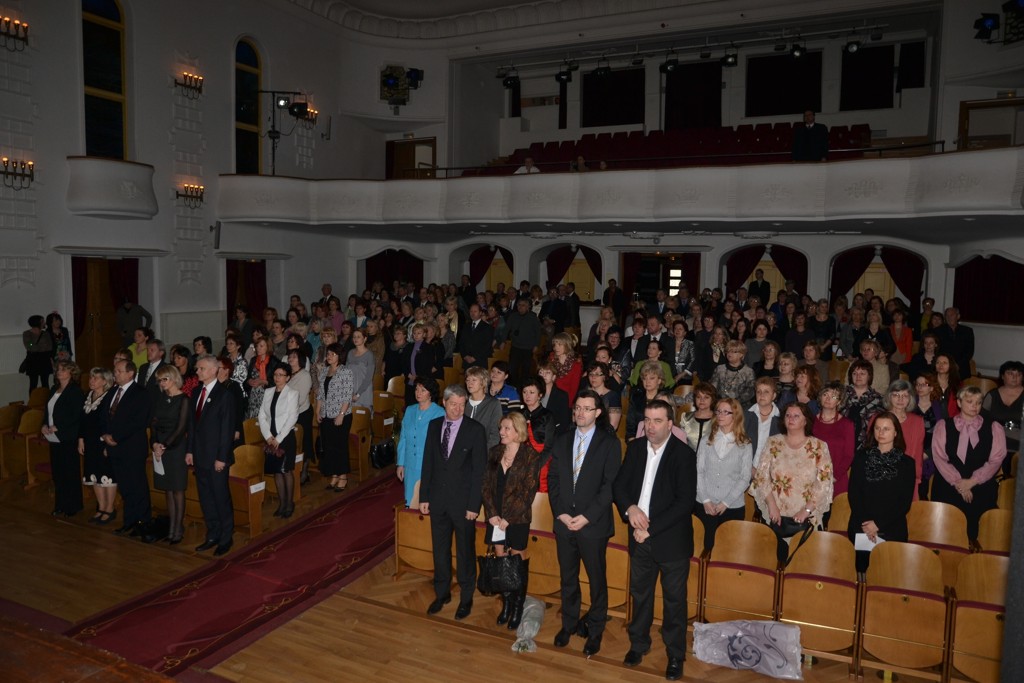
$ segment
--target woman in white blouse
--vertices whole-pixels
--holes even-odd
[[[743,520],[745,511],[744,494],[751,481],[753,447],[744,427],[744,414],[738,400],[723,397],[717,401],[714,412],[715,418],[709,430],[700,441],[697,451],[697,515],[704,525],[704,550],[712,550],[717,529],[723,523],[730,520]]]
[[[274,516],[288,518],[293,514],[294,474],[296,447],[294,429],[298,416],[298,391],[288,386],[292,371],[287,365],[278,365],[274,370],[272,375],[274,390],[265,392],[258,418],[258,422],[265,441],[265,473],[274,475],[280,502],[279,506]]]

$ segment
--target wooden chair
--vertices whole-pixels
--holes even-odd
[[[386,391],[375,391],[373,393],[373,407],[371,425],[371,430],[374,444],[383,441],[393,438],[396,418],[391,394]]]
[[[845,383],[847,379],[847,375],[850,364],[850,360],[844,360],[834,359],[829,362],[829,373],[828,371],[829,380],[837,380]]]
[[[999,483],[997,502],[997,508],[1007,510],[1013,510],[1016,485],[1015,477],[1011,477],[1005,479]]]
[[[828,525],[828,531],[847,537],[849,520],[851,512],[848,496],[845,492],[835,496],[832,503]]]
[[[463,361],[461,353],[455,352],[452,358],[453,364],[453,368],[461,374],[464,370]]]
[[[462,384],[464,381],[464,376],[462,372],[453,367],[446,367],[443,369],[444,375],[444,380],[446,385]]]
[[[815,532],[810,535],[783,573],[779,593],[779,621],[800,625],[803,652],[849,663],[850,673],[855,672],[856,636],[858,628],[858,607],[860,592],[855,569],[855,553],[853,545],[844,535]]]
[[[530,536],[528,545],[531,559],[531,570],[529,588],[529,593],[544,600],[559,600],[560,578],[553,531],[554,522],[547,492],[537,492],[532,505],[532,518]]]
[[[491,357],[491,361],[500,360],[508,361],[509,360],[511,344],[508,340],[494,349]]]
[[[966,680],[984,683],[998,683],[1000,679],[1000,668],[1005,620],[1005,589],[1009,568],[1009,558],[985,554],[976,554],[964,559],[960,566],[952,602],[951,642],[949,652],[950,680]]]
[[[970,552],[970,545],[967,535],[966,518],[961,510],[950,504],[932,501],[913,501],[907,519],[910,542],[926,547],[939,557],[942,564],[944,585],[951,586],[955,583],[958,563]]]
[[[1012,535],[1013,511],[995,508],[988,510],[982,514],[979,524],[978,544],[981,552],[991,554],[1009,555]]]
[[[28,402],[25,407],[26,410],[41,409],[45,407],[49,398],[49,387],[37,387],[31,391]]]
[[[690,559],[690,568],[687,580],[686,592],[687,602],[687,621],[700,621],[700,612],[702,589],[702,554],[704,542],[704,526],[698,517],[692,515],[694,552]],[[654,610],[655,623],[661,623],[663,616],[663,595],[660,580],[655,585]],[[632,601],[630,601],[628,620],[632,620]]]
[[[43,410],[33,409],[25,412],[19,416],[17,428],[7,431],[0,436],[0,449],[2,467],[5,479],[15,474],[20,475],[27,461],[28,440],[39,435],[43,419]]]
[[[384,391],[386,388],[386,383],[384,377],[379,373],[375,372],[372,377],[372,389],[375,391]]]
[[[257,418],[250,418],[243,421],[243,442],[247,445],[263,445],[264,439]]]
[[[739,619],[770,620],[775,619],[776,609],[778,567],[776,535],[765,525],[752,521],[727,521],[717,529],[714,549],[704,559],[704,597],[701,614],[705,623]]]
[[[372,439],[371,424],[371,413],[369,409],[362,406],[353,406],[352,411],[352,423],[349,435],[349,458],[351,471],[358,474],[360,482],[368,481],[372,469],[369,462],[369,451]]]
[[[962,382],[962,386],[975,386],[981,389],[983,395],[987,394],[990,391],[998,386],[998,383],[994,380],[987,378],[976,376],[972,376]]]
[[[400,423],[405,411],[405,378],[402,374],[389,379],[387,385],[387,392],[391,395],[393,408],[397,420],[396,429],[400,429]]]
[[[1020,453],[1016,452],[1009,455],[1011,461],[1009,477],[1014,478],[1016,477]]]
[[[406,508],[403,504],[395,505],[395,547],[396,569],[393,577],[397,580],[401,574],[409,571],[433,577],[433,557],[430,524],[429,517],[422,515],[417,509]]]
[[[758,513],[756,501],[748,492],[745,492],[744,497],[745,510],[744,515],[744,520],[754,522]]]
[[[48,481],[52,479],[52,474],[50,458],[50,443],[38,432],[27,435],[25,445],[25,460],[26,482],[24,490],[29,490],[38,485],[42,481]]]
[[[934,680],[943,680],[943,667],[950,614],[943,578],[942,562],[929,548],[911,543],[888,542],[878,546],[872,553],[861,603],[861,632],[857,654],[858,675],[863,675],[863,668],[890,670]]]
[[[21,403],[12,403],[0,408],[0,479],[6,479],[10,476],[8,471],[7,458],[7,454],[4,445],[12,435],[16,433],[18,429],[22,414]]]

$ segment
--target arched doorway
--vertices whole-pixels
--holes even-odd
[[[767,307],[774,303],[774,295],[784,288],[786,280],[793,280],[796,291],[802,294],[806,293],[808,284],[808,258],[800,251],[783,245],[771,244],[762,244],[742,247],[724,255],[722,263],[725,268],[725,280],[726,294],[731,293],[750,282],[758,268],[764,272],[764,279],[770,286],[770,300],[760,302]]]
[[[414,283],[418,287],[423,284],[424,270],[424,263],[422,258],[403,249],[386,249],[365,259],[365,287],[369,288],[375,282],[380,282],[388,286],[395,280]]]

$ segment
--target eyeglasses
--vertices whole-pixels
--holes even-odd
[[[585,412],[589,413],[597,410],[597,407],[590,407],[577,405],[573,407],[573,412]]]
[[[587,376],[594,377],[602,377],[605,375],[601,372],[592,372],[587,374],[589,375]]]
[[[715,414],[721,416],[729,415],[733,415],[735,413],[731,410],[717,410],[716,409]]]

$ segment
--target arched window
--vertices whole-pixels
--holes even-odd
[[[84,96],[86,155],[125,160],[127,152],[125,53],[124,47],[125,29],[123,14],[117,0],[82,0]]]
[[[243,39],[238,42],[236,48],[235,77],[235,172],[239,174],[260,174],[261,161],[259,125],[260,121],[260,105],[261,69],[259,52],[252,43]]]

